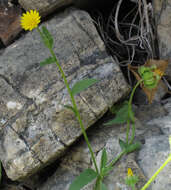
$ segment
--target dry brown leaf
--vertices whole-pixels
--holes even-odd
[[[168,65],[168,61],[166,60],[155,60],[151,59],[147,61],[143,66],[150,67],[153,65],[155,65],[156,66],[158,71],[163,74],[164,74],[166,69]],[[160,81],[161,83],[161,78],[158,82],[157,86],[153,89],[149,89],[145,87],[143,83],[140,84],[141,87],[145,93],[148,99],[149,103],[152,103],[153,100],[158,88]],[[129,70],[132,72],[138,81],[141,80],[141,77],[138,72],[138,66],[134,66],[128,65]]]

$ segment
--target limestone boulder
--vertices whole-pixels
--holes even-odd
[[[159,44],[160,58],[163,59],[169,60],[169,64],[166,73],[169,77],[170,80],[171,78],[171,32],[170,34],[171,28],[171,21],[170,23],[171,17],[171,1],[167,0],[165,1],[157,1],[154,3],[156,12],[155,16],[157,21],[157,28],[158,38]]]
[[[72,0],[19,0],[19,3],[23,9],[28,10],[35,10],[39,11],[42,16],[48,15],[49,14],[62,7],[70,5],[72,2]]]
[[[135,122],[136,132],[136,139],[142,143],[141,149],[123,157],[116,164],[110,174],[104,178],[104,182],[106,185],[108,190],[127,190],[131,189],[125,184],[125,179],[127,176],[127,169],[130,168],[134,171],[132,172],[139,177],[139,181],[135,189],[141,189],[168,157],[170,153],[169,138],[170,130],[169,132],[170,124],[168,118],[171,114],[171,99],[168,99],[163,105],[154,103],[150,105],[142,105],[137,107],[134,105],[135,114],[136,118]],[[78,143],[73,146],[67,154],[62,159],[60,163],[56,168],[56,172],[51,177],[47,177],[47,180],[42,182],[40,178],[39,184],[35,187],[39,190],[68,190],[70,185],[74,180],[83,170],[91,167],[93,168],[87,146],[82,138]],[[109,162],[121,152],[121,149],[118,143],[119,139],[125,139],[126,128],[126,124],[124,125],[102,126],[106,122],[106,118],[103,118],[103,120],[93,128],[88,131],[89,139],[93,147],[95,153],[98,166],[100,166],[101,155],[103,148],[106,148]],[[154,190],[170,190],[171,174],[170,176],[171,166],[169,162],[168,164],[151,184],[147,189]],[[83,190],[93,190],[94,181],[81,189]]]
[[[50,56],[49,51],[44,46],[37,31],[27,32],[23,37],[2,51],[0,58],[0,154],[0,159],[9,178],[13,180],[21,180],[35,173],[62,155],[68,147],[82,134],[78,123],[72,111],[65,108],[64,105],[71,105],[70,99],[60,74],[55,64],[47,65],[40,68],[39,63]],[[107,111],[110,106],[127,94],[129,88],[121,72],[119,67],[112,58],[107,53],[103,43],[98,34],[90,16],[86,12],[73,9],[68,9],[64,12],[55,16],[50,20],[43,23],[49,30],[54,38],[54,51],[66,75],[71,88],[78,80],[85,78],[94,78],[99,80],[99,82],[76,96],[76,100],[81,116],[86,128],[90,127],[94,123]]]

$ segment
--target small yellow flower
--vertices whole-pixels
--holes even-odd
[[[129,177],[133,176],[133,172],[131,168],[128,168],[128,174],[127,172],[128,177]]]
[[[156,74],[160,76],[161,78],[164,74],[164,72],[159,69],[155,69],[154,72]]]
[[[37,28],[39,23],[40,23],[40,19],[39,12],[38,12],[35,10],[30,10],[30,13],[28,10],[25,14],[24,12],[21,18],[21,27],[26,30],[30,30],[30,31],[34,29],[35,28]]]

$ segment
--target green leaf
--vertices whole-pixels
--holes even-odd
[[[123,101],[125,102],[119,103],[114,104],[111,108],[109,108],[111,113],[113,114],[117,114],[117,112],[121,109],[124,104],[128,104],[128,101]]]
[[[122,150],[123,150],[127,149],[128,145],[128,144],[123,141],[124,140],[119,139],[119,144]]]
[[[105,125],[119,124],[123,124],[123,123],[127,122],[128,118],[129,120],[128,109],[128,104],[126,101],[118,112],[117,111],[116,117],[112,120],[104,124]]]
[[[114,166],[110,166],[103,168],[102,172],[103,174],[103,176],[107,176],[109,173],[109,172],[113,170]]]
[[[52,48],[53,46],[53,38],[49,31],[48,30],[45,26],[42,26],[42,31],[45,45],[49,48]]]
[[[132,152],[141,148],[141,143],[139,142],[129,145],[126,149],[126,152],[127,154]]]
[[[104,171],[101,169],[105,168],[105,167],[107,163],[107,155],[105,147],[102,152],[101,160],[100,171],[100,172]],[[103,174],[102,173],[102,175],[103,175]]]
[[[75,115],[77,115],[76,112],[76,111],[72,106],[68,105],[64,105],[64,107],[73,111]]]
[[[102,182],[101,189],[102,190],[108,190],[105,184],[103,183]]]
[[[40,66],[43,66],[49,64],[55,63],[55,59],[52,57],[50,57],[44,60],[45,61],[40,62]]]
[[[129,186],[130,187],[136,186],[135,185],[139,180],[138,176],[134,175],[134,176],[127,177],[125,180],[125,184]]]
[[[93,180],[98,176],[96,172],[92,169],[87,169],[81,173],[74,181],[71,185],[70,184],[69,190],[79,190],[89,183]]]
[[[98,80],[96,79],[84,79],[80,81],[79,81],[73,86],[71,91],[73,95],[74,96],[79,93],[83,91],[94,84],[98,82]]]

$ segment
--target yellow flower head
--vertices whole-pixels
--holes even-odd
[[[133,173],[131,168],[128,168],[128,174],[127,172],[128,177],[134,176],[133,175]]]
[[[164,74],[164,72],[159,69],[155,69],[154,72],[156,74],[160,76],[161,78]]]
[[[38,12],[35,10],[30,10],[30,13],[28,10],[25,14],[24,12],[21,18],[21,27],[26,30],[30,30],[30,31],[39,26],[37,25],[40,23],[40,19],[39,12]]]

